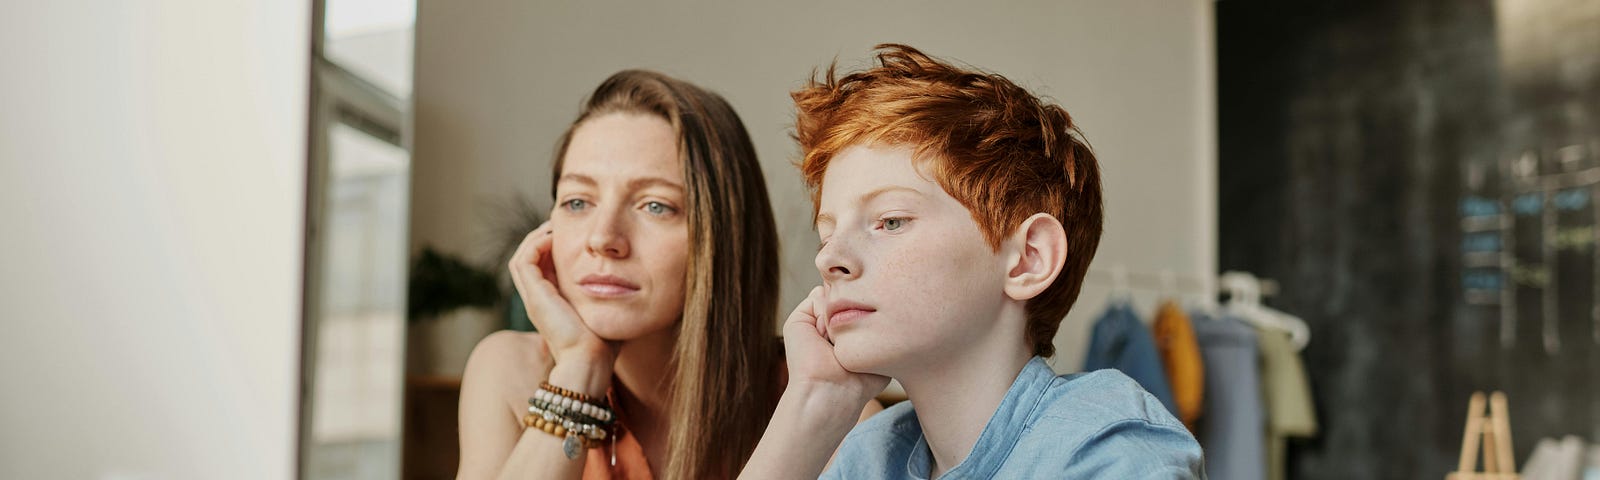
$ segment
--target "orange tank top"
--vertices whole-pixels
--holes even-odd
[[[642,449],[637,437],[626,426],[626,414],[620,408],[621,404],[613,389],[607,391],[607,399],[617,417],[615,434],[600,447],[588,449],[586,463],[582,479],[587,480],[654,480],[649,462]]]
[[[607,399],[617,417],[617,427],[611,441],[605,442],[601,447],[590,449],[587,454],[586,463],[583,476],[583,480],[654,480],[650,464],[642,449],[637,437],[626,427],[626,413],[621,410],[621,405],[614,388],[607,391]],[[777,393],[781,396],[788,379],[786,361],[780,361],[778,374],[779,386]],[[617,385],[619,381],[613,377],[613,385]]]

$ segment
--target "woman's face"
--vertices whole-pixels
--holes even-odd
[[[675,130],[662,118],[643,114],[611,113],[588,119],[576,127],[567,149],[561,174],[556,183],[556,203],[551,216],[553,229],[552,255],[559,289],[592,331],[603,339],[621,341],[635,339],[673,327],[682,316],[688,255],[688,232],[684,181]]]

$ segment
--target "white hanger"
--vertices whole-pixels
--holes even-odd
[[[1259,328],[1270,328],[1287,332],[1297,351],[1304,349],[1311,339],[1310,329],[1302,319],[1260,304],[1262,285],[1262,281],[1250,273],[1231,271],[1223,274],[1219,279],[1222,291],[1229,293],[1230,299],[1226,306],[1228,312]]]
[[[1171,269],[1162,269],[1159,273],[1159,295],[1165,300],[1174,299],[1178,297],[1177,276]]]
[[[1112,266],[1110,271],[1112,279],[1112,291],[1110,295],[1113,301],[1120,300],[1125,302],[1131,304],[1132,300],[1132,290],[1129,283],[1127,268],[1121,264],[1117,264]]]
[[[1211,318],[1217,318],[1217,314],[1219,307],[1217,299],[1218,293],[1216,277],[1202,276],[1198,279],[1201,284],[1200,293],[1192,297],[1186,306],[1186,310],[1202,313]]]

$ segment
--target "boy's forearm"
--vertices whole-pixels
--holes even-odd
[[[782,396],[764,434],[739,478],[744,480],[815,479],[823,472],[836,449],[855,424],[862,408],[869,399],[837,388],[804,384],[791,384]]]

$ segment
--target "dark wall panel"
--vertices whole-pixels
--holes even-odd
[[[1600,257],[1595,254],[1600,176],[1600,0],[1425,0],[1262,2],[1223,0],[1217,3],[1220,140],[1220,261],[1223,268],[1247,270],[1280,281],[1282,294],[1270,302],[1307,320],[1314,332],[1305,356],[1323,428],[1320,438],[1290,444],[1291,479],[1440,478],[1455,464],[1469,392],[1496,389],[1507,391],[1519,465],[1539,438],[1573,433],[1600,442]]]

